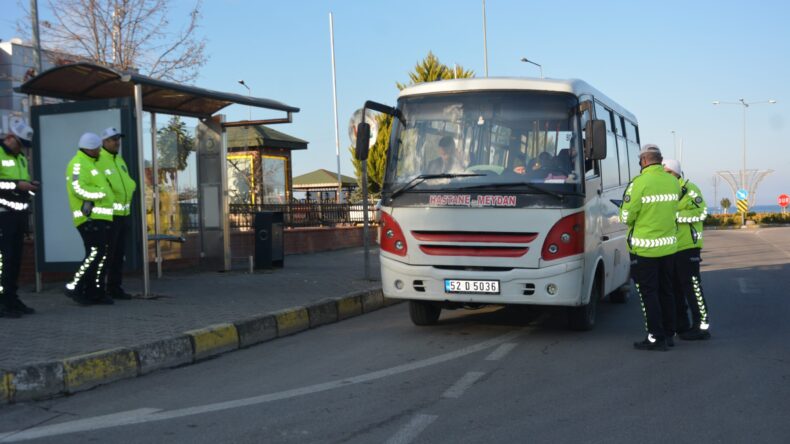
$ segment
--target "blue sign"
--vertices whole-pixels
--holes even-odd
[[[738,191],[737,189],[736,195],[737,199],[742,200],[747,199],[748,195],[748,191],[744,189],[739,189]]]

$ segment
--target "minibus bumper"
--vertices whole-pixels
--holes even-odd
[[[573,306],[581,305],[584,299],[582,288],[583,278],[583,262],[581,258],[535,269],[516,268],[506,271],[482,271],[447,269],[430,266],[405,264],[382,255],[380,259],[381,267],[383,293],[387,298],[481,304],[519,304]],[[499,280],[500,294],[445,293],[445,279],[482,280]]]

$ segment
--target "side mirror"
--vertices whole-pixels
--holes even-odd
[[[366,161],[368,157],[369,149],[370,129],[370,125],[364,121],[358,124],[356,132],[356,140],[355,155],[356,159],[362,161]]]
[[[607,148],[606,126],[604,120],[589,120],[585,126],[585,132],[586,134],[584,150],[586,159],[599,160],[606,158]]]

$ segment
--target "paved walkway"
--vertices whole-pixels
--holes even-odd
[[[380,288],[378,251],[371,248],[371,281],[364,280],[364,249],[356,248],[331,252],[286,256],[284,268],[250,274],[243,272],[166,273],[162,279],[152,278],[151,291],[160,298],[117,301],[115,305],[80,307],[62,294],[60,285],[52,285],[41,293],[23,292],[20,299],[35,309],[38,313],[17,319],[0,318],[0,369],[9,369],[117,347],[127,347],[179,335],[186,331],[270,313],[296,306],[304,306],[321,299]],[[129,279],[125,286],[130,293],[140,292],[141,280]]]

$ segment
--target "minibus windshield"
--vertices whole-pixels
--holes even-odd
[[[409,188],[408,192],[458,191],[471,188],[479,191],[487,188],[533,194],[546,190],[560,194],[580,192],[583,177],[577,109],[578,99],[572,94],[539,92],[503,91],[480,92],[408,97],[400,99],[399,106],[403,119],[394,121],[384,190],[385,194],[401,188],[417,177],[428,175],[445,175],[439,179],[422,181]]]

